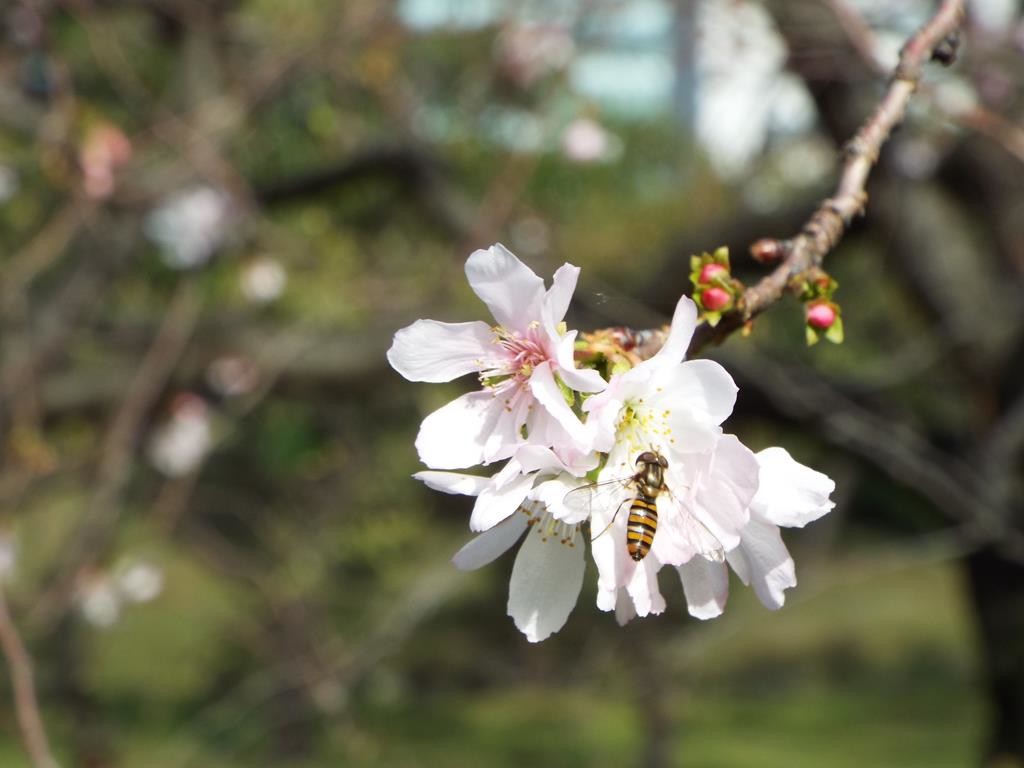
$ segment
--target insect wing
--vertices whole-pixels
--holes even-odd
[[[563,503],[567,509],[589,520],[595,513],[599,514],[604,511],[615,510],[630,493],[633,483],[633,476],[588,484],[569,491],[563,499]]]
[[[670,497],[677,508],[683,512],[681,523],[682,532],[694,553],[714,562],[719,563],[724,562],[725,558],[724,548],[716,536],[699,519],[689,507],[685,505],[666,486],[663,490],[663,495]]]

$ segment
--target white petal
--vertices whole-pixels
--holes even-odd
[[[565,504],[566,495],[584,486],[585,482],[580,478],[566,474],[562,474],[556,478],[538,484],[530,494],[531,498],[544,504],[552,517],[568,524],[579,524],[589,517],[589,509],[584,506],[570,507]]]
[[[775,524],[788,527],[801,527],[829,512],[835,505],[828,498],[835,488],[835,483],[829,477],[794,460],[787,451],[779,447],[771,447],[758,452],[757,457],[760,468],[760,485],[751,510]]]
[[[540,319],[541,304],[544,296],[544,281],[502,245],[497,243],[486,250],[477,250],[468,258],[465,267],[466,275],[472,289],[489,307],[498,324],[508,329],[524,333],[531,322]]]
[[[541,641],[560,629],[565,623],[577,601],[582,585],[584,572],[583,541],[577,534],[573,547],[562,543],[555,537],[548,536],[537,526],[528,532],[518,554],[512,571],[508,604],[508,614],[531,643]]]
[[[576,287],[580,268],[565,262],[555,273],[552,286],[543,298],[543,314],[542,319],[546,327],[553,331],[555,326],[563,320]]]
[[[554,451],[544,445],[527,444],[518,448],[515,455],[516,460],[524,472],[561,472],[564,466]]]
[[[733,435],[723,435],[719,440],[693,495],[693,512],[699,520],[719,541],[725,550],[731,550],[739,544],[740,533],[750,519],[749,508],[758,487],[757,457]]]
[[[650,382],[657,394],[651,399],[652,407],[669,411],[668,420],[679,451],[703,451],[711,448],[720,432],[719,425],[730,415],[735,404],[738,389],[733,380],[721,365],[711,360],[693,360],[658,371]]]
[[[663,564],[678,566],[696,557],[704,555],[713,559],[715,554],[723,550],[723,546],[719,539],[700,521],[693,508],[694,503],[690,498],[683,501],[677,500],[663,494],[658,498],[659,526],[651,550]]]
[[[549,362],[545,362],[535,368],[529,380],[530,391],[551,417],[557,420],[559,424],[566,432],[572,441],[572,446],[581,451],[589,451],[592,438],[589,432],[568,404],[554,379]]]
[[[625,541],[625,531],[627,520],[627,510],[619,508],[618,500],[607,499],[609,507],[594,509],[591,519],[591,554],[598,571],[597,605],[600,610],[607,611],[615,610],[618,590],[626,585],[632,574],[635,564],[628,554]],[[624,489],[621,500],[625,500],[627,494]]]
[[[559,376],[570,389],[580,392],[592,393],[602,391],[608,384],[595,369],[580,369],[575,367],[575,360],[574,356],[575,348],[576,330],[566,334],[556,341],[556,350]]]
[[[655,555],[649,554],[644,559],[636,563],[626,588],[634,604],[637,615],[642,617],[652,614],[661,614],[667,605],[659,589],[657,579],[657,573],[661,566]]]
[[[728,569],[724,563],[713,562],[698,556],[677,568],[687,601],[689,613],[696,618],[703,620],[714,618],[723,613],[728,596]]]
[[[473,531],[483,531],[491,528],[510,516],[519,508],[533,484],[535,476],[531,474],[521,475],[499,487],[493,485],[483,490],[477,498],[471,515],[469,527]]]
[[[569,368],[559,368],[558,375],[570,389],[578,392],[589,393],[599,392],[608,385],[598,371],[591,369]]]
[[[560,469],[564,469],[574,475],[581,476],[595,468],[600,460],[596,452],[589,450],[581,450],[581,446],[566,431],[557,420],[550,416],[544,408],[534,407],[529,412],[526,423],[526,432],[531,448],[539,446],[551,446],[550,453],[558,463]],[[535,459],[528,456],[523,458],[524,465],[535,466]],[[584,424],[588,436],[585,442],[589,448],[591,430]],[[546,463],[545,467],[553,466]]]
[[[636,611],[632,601],[625,589],[619,589],[617,595],[615,609],[616,620],[619,625],[623,626],[636,617]]]
[[[696,327],[697,313],[696,304],[689,298],[684,296],[680,298],[675,309],[668,337],[660,350],[648,361],[656,366],[677,364],[683,360]]]
[[[491,484],[491,478],[452,472],[423,471],[413,474],[414,478],[421,481],[430,488],[444,493],[477,496],[487,487]]]
[[[428,415],[422,423],[415,444],[422,462],[433,469],[457,469],[484,463],[487,455],[491,461],[510,456],[514,449],[514,437],[498,432],[498,421],[505,412],[503,402],[491,391],[476,391],[462,396]]]
[[[774,610],[783,606],[785,598],[784,591],[796,585],[795,566],[782,540],[778,526],[753,518],[743,531],[741,546],[728,554],[729,562],[741,577],[746,576],[761,602],[767,607]]]
[[[473,538],[453,556],[452,561],[458,570],[468,571],[477,569],[492,562],[511,547],[521,536],[528,526],[529,515],[523,513],[514,516]]]
[[[744,553],[742,547],[738,547],[726,553],[726,559],[728,564],[737,576],[745,586],[749,586],[751,578],[751,566]]]
[[[449,381],[463,375],[483,368],[485,359],[494,354],[494,334],[487,324],[480,321],[456,324],[427,320],[419,320],[411,325],[398,331],[387,354],[387,359],[395,370],[408,380],[437,383]]]
[[[506,458],[522,444],[522,428],[530,416],[534,398],[529,389],[514,382],[509,382],[493,391],[501,406],[490,432],[483,440],[483,463],[488,464]]]

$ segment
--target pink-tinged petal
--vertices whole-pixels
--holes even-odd
[[[795,566],[781,537],[779,527],[753,518],[744,530],[740,547],[727,555],[729,563],[741,578],[752,585],[760,601],[769,609],[776,610],[784,605],[786,589],[796,586]]]
[[[757,460],[753,453],[733,435],[723,435],[718,442],[713,454],[700,457],[707,462],[692,496],[694,516],[719,540],[724,550],[728,551],[739,545],[741,531],[750,519],[749,508],[758,488]]]
[[[593,369],[561,368],[558,375],[568,387],[576,392],[592,393],[601,391],[607,384],[599,372]]]
[[[452,380],[458,377],[484,368],[486,359],[494,355],[494,333],[487,324],[480,321],[454,324],[428,320],[419,320],[411,325],[396,332],[391,348],[387,351],[387,358],[392,367],[405,378],[414,381],[438,383]]]
[[[491,478],[452,472],[426,471],[414,473],[413,478],[421,481],[430,488],[444,493],[477,496],[492,483]]]
[[[486,250],[477,250],[466,260],[465,271],[469,284],[478,297],[486,303],[500,326],[525,334],[530,323],[539,319],[544,293],[544,281],[502,245],[497,243]]]
[[[689,507],[690,501],[681,502],[670,495],[662,494],[657,501],[659,525],[652,547],[652,552],[662,564],[677,566],[703,554],[710,555],[723,549],[721,543],[699,521]]]
[[[529,380],[530,390],[537,401],[544,409],[565,431],[572,442],[572,446],[583,452],[589,451],[591,439],[590,434],[575,412],[570,408],[555,380],[549,362],[544,362],[535,368]]]
[[[617,594],[615,606],[615,614],[617,623],[621,626],[625,626],[630,621],[637,616],[636,610],[631,599],[625,589],[620,589]]]
[[[477,569],[493,561],[513,546],[527,529],[529,516],[524,513],[514,516],[473,538],[453,556],[452,562],[458,570],[469,571]]]
[[[666,604],[658,586],[657,573],[661,566],[654,554],[649,554],[644,559],[635,564],[631,577],[626,585],[627,592],[632,599],[637,615],[641,617],[653,614],[660,614],[665,610]]]
[[[728,596],[728,569],[724,563],[713,562],[701,557],[696,557],[677,568],[682,583],[688,606],[689,613],[696,618],[703,620],[714,618],[723,613]]]
[[[576,287],[580,268],[565,262],[554,274],[552,286],[547,292],[543,299],[542,322],[549,331],[554,331],[555,326],[563,320]]]
[[[697,306],[690,298],[683,296],[679,301],[675,309],[668,337],[660,350],[647,362],[653,366],[675,365],[681,362],[684,358],[696,327],[697,315]]]
[[[617,423],[624,403],[618,392],[617,381],[619,377],[613,376],[608,389],[584,401],[582,409],[587,415],[586,425],[591,432],[592,450],[605,453],[612,451],[616,443]]]
[[[573,331],[564,335],[557,342],[557,351],[558,375],[569,388],[575,391],[589,393],[601,392],[608,384],[595,369],[582,369],[576,368],[574,359],[576,332]]]
[[[467,393],[428,415],[422,423],[415,444],[422,462],[433,469],[459,469],[511,456],[515,447],[515,436],[499,430],[499,421],[505,413],[505,404],[492,392],[487,390]]]
[[[521,475],[506,482],[500,487],[492,486],[483,490],[477,498],[471,515],[469,527],[473,531],[484,531],[493,527],[513,514],[525,500],[535,480],[534,475]]]
[[[787,451],[779,447],[771,447],[758,452],[757,457],[760,468],[760,485],[752,505],[752,512],[777,525],[789,527],[801,527],[829,512],[834,506],[829,497],[835,488],[835,483],[829,477],[794,460]]]
[[[583,553],[584,547],[581,537],[577,535],[573,546],[561,543],[557,537],[546,535],[541,527],[535,526],[528,533],[518,553],[512,571],[508,604],[508,614],[530,642],[539,642],[562,628],[576,603],[582,586],[585,565]]]

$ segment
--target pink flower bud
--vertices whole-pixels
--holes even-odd
[[[836,311],[833,306],[828,303],[822,302],[808,306],[806,314],[806,318],[809,325],[816,329],[824,331],[830,328],[834,323],[837,316]]]
[[[726,267],[720,264],[714,263],[708,263],[703,266],[699,275],[699,282],[705,284],[711,282],[720,275],[727,275],[728,271]]]
[[[750,252],[752,257],[761,264],[772,264],[778,261],[785,254],[786,246],[781,242],[775,239],[765,238],[757,241],[750,246]]]
[[[701,302],[705,310],[715,312],[720,311],[727,307],[731,302],[732,298],[729,292],[719,287],[711,287],[704,290],[701,294]]]

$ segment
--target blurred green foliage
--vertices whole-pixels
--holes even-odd
[[[132,138],[135,153],[111,199],[92,203],[89,222],[25,288],[26,308],[4,315],[9,336],[61,326],[61,293],[92,268],[105,270],[91,306],[70,319],[58,354],[39,369],[39,409],[25,424],[53,465],[40,470],[8,445],[9,465],[29,478],[2,498],[19,557],[9,590],[33,651],[44,714],[64,766],[403,766],[640,765],[654,748],[672,765],[732,768],[775,766],[963,766],[977,750],[984,712],[977,689],[968,616],[951,553],[906,538],[937,524],[934,514],[879,473],[826,448],[812,434],[753,409],[729,425],[754,446],[781,443],[849,483],[832,522],[793,537],[803,580],[784,611],[770,615],[736,582],[727,616],[706,625],[688,620],[678,584],[666,585],[669,613],[621,630],[596,608],[588,585],[565,631],[540,646],[528,646],[505,615],[510,555],[475,574],[457,574],[447,560],[468,538],[469,499],[431,494],[409,477],[420,468],[412,442],[421,417],[464,391],[464,385],[409,385],[383,364],[392,331],[421,316],[456,322],[485,317],[461,275],[468,248],[501,239],[545,276],[564,260],[583,266],[580,314],[619,323],[617,300],[658,321],[644,294],[658,276],[675,275],[684,290],[689,263],[672,249],[680,234],[726,220],[743,206],[742,191],[716,178],[680,126],[664,115],[642,122],[602,121],[623,143],[621,157],[581,166],[558,151],[559,131],[577,114],[597,113],[556,74],[526,93],[499,83],[491,58],[496,30],[414,35],[368,3],[260,2],[210,4],[70,5],[47,14],[45,56],[68,75],[70,92],[31,106],[40,113],[35,133],[0,124],[0,162],[18,173],[20,189],[0,206],[6,269],[66,202],[82,198],[74,158],[90,121],[110,121]],[[36,621],[33,608],[84,529],[103,439],[171,299],[184,283],[195,284],[204,304],[187,348],[133,437],[130,473],[116,495],[123,508],[91,571],[100,582],[134,559],[157,564],[164,589],[151,603],[124,602],[110,627],[87,622],[76,596],[59,624]],[[878,243],[860,239],[834,266],[848,334],[844,347],[804,350],[800,309],[791,301],[758,321],[755,344],[763,351],[869,384],[928,324],[877,276],[886,258]],[[237,183],[249,197],[215,258],[190,273],[173,270],[143,235],[145,215],[177,188],[194,181]],[[164,478],[146,458],[147,445],[182,391],[199,392],[209,404],[214,439],[210,454],[192,476]],[[266,189],[344,164],[362,151],[393,145],[423,153],[448,186],[422,188],[409,171],[375,172],[261,206]],[[536,110],[549,134],[537,155],[517,154],[482,137],[482,111]],[[943,391],[948,371],[895,388],[914,419],[956,431],[968,417]],[[259,367],[262,388],[235,398],[211,391],[207,366],[223,355],[242,355]],[[288,272],[285,293],[266,305],[247,299],[238,281],[254,258],[270,255]],[[507,191],[513,203],[476,231],[457,231],[437,208],[492,204]],[[14,714],[6,697],[0,708],[0,766],[23,765]],[[448,140],[426,139],[414,128],[433,108],[447,126]],[[19,63],[29,54],[8,41],[2,61]],[[789,187],[781,195],[809,199],[818,189]],[[3,88],[18,90],[11,65],[3,70]]]

